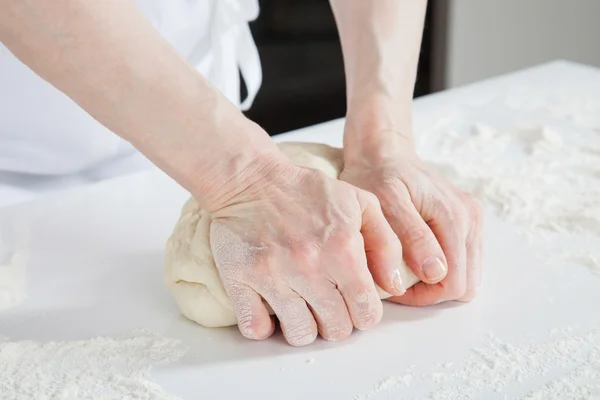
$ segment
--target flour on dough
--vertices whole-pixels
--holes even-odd
[[[181,215],[167,244],[166,253],[165,276],[167,285],[182,313],[189,319],[207,327],[218,327],[236,325],[237,321],[230,301],[223,287],[211,253],[209,237],[211,219],[207,212],[201,209],[194,199],[190,198],[183,207]],[[338,178],[343,166],[343,155],[341,149],[317,143],[289,143],[279,144],[279,148],[297,165],[318,170],[333,178]],[[399,260],[402,279],[407,288],[417,283],[418,279],[401,259]],[[381,299],[387,298],[391,296],[378,288]]]

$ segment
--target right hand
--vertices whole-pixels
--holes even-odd
[[[263,300],[271,307],[279,320],[284,335],[289,344],[296,346],[308,345],[314,341],[318,332],[325,340],[336,341],[348,337],[354,328],[366,329],[378,323],[382,315],[382,304],[373,281],[390,294],[401,295],[404,291],[397,269],[402,259],[402,250],[399,241],[384,217],[377,199],[374,195],[312,169],[297,167],[279,154],[259,169],[260,176],[237,183],[237,192],[218,208],[211,210],[212,221],[210,233],[211,249],[225,289],[232,302],[241,334],[250,339],[265,339],[273,333],[275,325]]]

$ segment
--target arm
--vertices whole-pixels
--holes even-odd
[[[56,0],[50,1],[0,0],[0,39],[30,68],[70,97],[105,126],[132,143],[151,160],[189,190],[212,217],[210,244],[222,282],[230,298],[242,335],[252,339],[263,339],[273,334],[274,324],[262,300],[271,306],[280,321],[284,335],[291,345],[305,345],[313,341],[318,331],[326,340],[341,340],[348,336],[353,328],[366,329],[378,323],[383,309],[367,265],[376,265],[375,280],[387,293],[398,294],[404,292],[397,279],[395,260],[400,256],[401,249],[374,196],[347,183],[332,179],[319,172],[294,166],[280,152],[264,131],[248,120],[215,90],[162,39],[130,0]]]
[[[395,136],[400,136],[412,144],[411,115],[411,108],[427,0],[384,0],[372,1],[350,0],[330,0],[337,23],[344,55],[347,91],[348,120],[344,140],[345,158],[361,157],[360,152],[356,150],[378,146],[382,140],[392,139],[389,144],[396,144]]]
[[[386,217],[403,246],[403,258],[422,282],[409,289],[405,295],[391,300],[411,305],[427,305],[449,300],[472,300],[480,281],[482,212],[478,202],[434,174],[416,154],[412,132],[412,100],[427,0],[331,0],[341,39],[346,71],[348,104],[344,137],[345,168],[340,178],[377,195]]]
[[[185,61],[158,33],[133,2],[116,0],[94,1],[59,0],[47,2],[27,0],[0,0],[0,39],[12,52],[35,72],[70,97],[101,123],[123,138],[129,141],[153,162],[172,176],[198,199],[204,208],[211,210],[219,208],[224,198],[235,194],[229,192],[240,185],[218,185],[214,182],[230,183],[234,180],[243,181],[269,165],[278,152],[266,133],[246,118]]]

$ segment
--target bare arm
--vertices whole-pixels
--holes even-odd
[[[410,305],[428,305],[450,300],[470,300],[474,298],[481,275],[481,248],[482,214],[480,206],[472,198],[433,173],[416,153],[412,133],[412,100],[427,0],[331,0],[342,42],[347,80],[348,107],[344,137],[344,151],[345,165],[341,179],[374,193],[380,201],[384,214],[403,246],[403,258],[422,282],[409,289],[406,294],[391,300]]]
[[[241,333],[252,339],[263,339],[273,334],[274,324],[263,301],[267,301],[279,319],[284,335],[290,344],[299,346],[311,343],[319,332],[327,340],[342,340],[356,328],[365,329],[379,323],[382,307],[368,267],[372,266],[376,282],[390,294],[403,293],[396,262],[401,249],[374,196],[316,171],[291,165],[263,130],[248,120],[215,90],[164,41],[130,0],[0,0],[0,38],[24,63],[71,98],[104,125],[130,142],[191,192],[212,217],[210,245],[225,289],[230,297]]]
[[[427,0],[380,0],[374,1],[352,0],[330,0],[332,6],[340,35],[344,56],[347,85],[348,119],[345,135],[346,158],[352,157],[355,149],[371,146],[372,141],[378,143],[387,136],[402,135],[411,140],[411,107]]]
[[[206,209],[218,209],[223,198],[235,195],[241,181],[263,171],[277,151],[267,134],[246,118],[216,90],[163,39],[131,0],[57,0],[40,2],[32,0],[0,0],[0,39],[15,55],[35,72],[66,94],[101,123],[123,138],[129,141],[151,160],[194,194]]]

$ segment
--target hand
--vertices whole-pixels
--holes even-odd
[[[423,306],[451,300],[469,301],[474,298],[481,278],[482,246],[482,210],[480,204],[470,196],[433,173],[417,155],[411,142],[387,131],[384,139],[378,140],[378,134],[368,136],[375,145],[352,146],[352,137],[345,137],[351,156],[346,157],[346,164],[340,179],[374,193],[380,201],[384,214],[403,246],[403,256],[407,264],[422,281],[408,290],[403,296],[389,299],[406,305]]]
[[[366,329],[378,323],[382,314],[382,306],[373,279],[385,290],[395,295],[403,292],[395,287],[395,263],[401,256],[402,249],[393,231],[386,221],[376,197],[347,183],[332,179],[317,171],[297,167],[282,159],[277,159],[258,169],[260,178],[249,178],[235,187],[244,189],[230,197],[223,206],[211,211],[211,249],[225,289],[232,302],[241,333],[249,339],[265,339],[273,333],[274,323],[263,300],[271,307],[279,320],[286,340],[293,346],[306,345],[314,341],[318,331],[325,340],[337,341],[349,336],[353,328]]]

